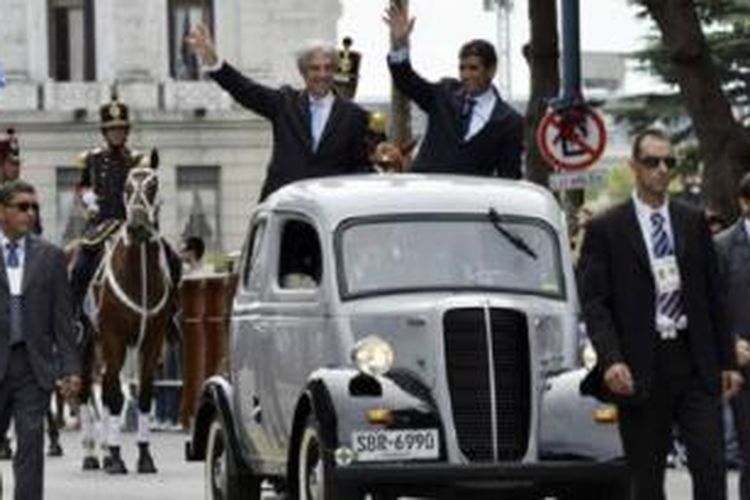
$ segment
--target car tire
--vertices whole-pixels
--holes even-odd
[[[365,498],[362,492],[356,485],[344,485],[335,483],[331,477],[331,471],[334,466],[330,456],[322,453],[324,446],[320,424],[317,418],[312,414],[308,416],[296,447],[296,467],[294,480],[297,500],[339,500],[348,499],[357,500]]]
[[[208,433],[204,471],[205,475],[205,500],[261,500],[261,480],[252,476],[232,473],[237,467],[237,462],[229,444],[226,430],[219,418],[214,418],[209,429]]]

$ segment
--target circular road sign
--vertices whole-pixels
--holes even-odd
[[[587,107],[577,107],[561,111],[550,111],[541,121],[537,131],[537,143],[541,153],[545,160],[556,169],[567,171],[577,171],[585,169],[594,164],[602,155],[605,149],[607,138],[606,129],[603,121],[599,114]]]

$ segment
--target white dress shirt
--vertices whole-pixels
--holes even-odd
[[[25,256],[26,236],[17,241],[18,245],[17,251],[19,266],[15,268],[9,268],[7,264],[8,254],[8,245],[10,241],[4,232],[0,231],[0,247],[2,248],[2,252],[6,273],[8,278],[11,295],[17,296],[22,294],[23,271],[25,262]]]
[[[311,127],[313,147],[314,152],[318,149],[322,135],[330,115],[334,100],[334,95],[330,92],[322,97],[309,96],[309,101],[311,120]]]
[[[477,96],[472,97],[477,101],[474,106],[468,131],[464,139],[467,141],[480,132],[487,123],[491,116],[497,101],[497,94],[492,86],[483,93]]]
[[[641,232],[648,254],[650,266],[653,272],[655,260],[654,247],[652,239],[652,232],[653,226],[651,220],[652,213],[658,213],[662,216],[664,221],[663,228],[667,234],[673,251],[676,252],[674,234],[672,227],[669,211],[668,199],[659,207],[655,209],[643,202],[638,196],[636,192],[633,192],[632,198]],[[671,319],[660,314],[658,306],[658,297],[655,297],[655,323],[657,330],[662,331],[670,329],[685,329],[687,326],[687,318],[684,314],[675,322]]]

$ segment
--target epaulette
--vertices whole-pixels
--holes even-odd
[[[95,149],[88,150],[81,153],[76,157],[75,165],[79,168],[86,168],[86,161],[89,156],[98,154],[101,152],[101,148],[93,148]]]

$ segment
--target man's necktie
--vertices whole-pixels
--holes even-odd
[[[651,213],[651,236],[654,255],[657,259],[674,255],[673,247],[669,237],[664,227],[665,220],[664,216],[657,212]],[[684,314],[681,292],[680,290],[673,290],[675,291],[660,293],[657,298],[657,307],[660,314],[675,321]]]
[[[466,139],[470,129],[473,113],[473,111],[477,103],[476,99],[472,97],[466,97],[464,100],[461,113],[461,138],[465,140]]]
[[[311,129],[313,146],[313,150],[317,152],[323,130],[323,103],[322,99],[315,99],[310,102],[311,122]]]
[[[11,294],[9,306],[10,338],[10,344],[13,345],[23,342],[23,309],[22,296]],[[18,253],[18,242],[12,241],[6,244],[7,255],[6,256],[6,267],[9,269],[16,269],[20,267],[20,261]]]

